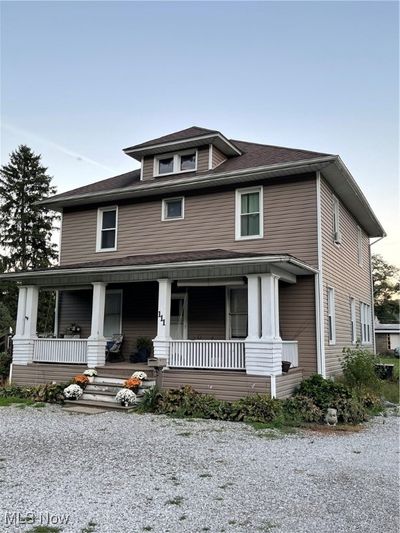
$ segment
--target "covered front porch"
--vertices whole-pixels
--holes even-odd
[[[28,282],[20,286],[16,332],[13,341],[13,366],[39,364],[84,365],[93,368],[110,368],[116,363],[106,363],[106,342],[112,332],[124,335],[124,363],[128,363],[138,337],[145,336],[152,339],[155,364],[175,376],[180,372],[184,381],[186,371],[218,372],[233,371],[241,375],[269,377],[271,395],[276,396],[276,377],[282,375],[282,361],[290,361],[292,369],[302,367],[302,354],[307,365],[313,356],[308,350],[315,325],[308,309],[301,318],[297,296],[306,294],[309,301],[313,300],[314,276],[307,267],[291,263],[287,260],[263,261],[257,257],[249,261],[232,261],[224,265],[202,261],[194,266],[186,263],[162,268],[135,268],[106,272],[98,268],[94,274],[81,269],[72,276],[70,271],[61,277],[57,270],[30,276]],[[45,338],[37,334],[36,323],[39,290],[57,290],[58,298],[54,336]],[[79,325],[80,335],[65,335],[66,327],[72,323]]]

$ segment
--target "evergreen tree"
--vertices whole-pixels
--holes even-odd
[[[41,156],[35,154],[27,145],[20,145],[10,156],[9,163],[1,167],[0,174],[0,254],[0,272],[47,268],[53,264],[57,257],[56,245],[51,240],[55,222],[59,217],[55,214],[37,203],[55,193],[56,189],[51,183],[52,177],[47,174],[47,168],[41,164]],[[38,324],[38,331],[50,331],[49,317],[53,316],[51,309],[54,305],[54,294],[50,292],[43,292],[40,296]],[[15,283],[7,283],[2,285],[0,292],[0,299],[6,307],[13,318],[16,314],[17,300],[17,289]]]

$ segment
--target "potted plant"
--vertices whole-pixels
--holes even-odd
[[[82,373],[88,378],[89,382],[90,383],[92,383],[93,382],[95,377],[98,375],[96,370],[91,368],[86,370]]]
[[[123,406],[127,407],[130,406],[134,405],[136,398],[136,394],[132,391],[126,388],[122,388],[117,394],[115,398],[116,402]]]
[[[132,374],[131,378],[135,378],[140,380],[142,381],[146,381],[148,378],[146,373],[142,371],[136,371]]]
[[[82,374],[79,374],[75,376],[74,375],[73,382],[74,383],[78,385],[84,390],[89,382],[89,378],[86,375]]]
[[[137,393],[139,389],[139,388],[142,384],[142,381],[139,379],[135,377],[132,377],[130,378],[124,382],[123,387],[132,391],[135,393]]]
[[[64,389],[63,393],[65,398],[69,400],[78,400],[83,394],[83,390],[79,385],[75,384],[70,385]]]
[[[130,362],[135,363],[143,362],[145,363],[151,355],[153,346],[151,339],[147,337],[138,337],[136,344],[136,351],[130,358]]]
[[[289,361],[282,361],[282,372],[285,373],[289,372],[289,370],[291,366],[291,362]]]

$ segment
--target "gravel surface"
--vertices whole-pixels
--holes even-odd
[[[10,525],[13,519],[35,519],[34,525],[57,524],[64,533],[181,532],[236,532],[311,533],[372,532],[397,533],[399,525],[398,476],[399,456],[398,435],[399,417],[377,417],[360,432],[299,432],[287,435],[269,430],[255,430],[249,425],[212,421],[171,419],[161,416],[109,412],[95,415],[71,414],[57,406],[47,406],[41,409],[8,407],[0,408],[0,532],[32,532],[33,525]],[[59,526],[64,514],[68,516],[68,524]]]

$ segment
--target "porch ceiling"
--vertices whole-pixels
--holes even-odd
[[[314,268],[287,254],[277,254],[245,253],[223,250],[204,250],[195,252],[184,252],[164,254],[141,255],[110,259],[101,261],[56,267],[47,270],[9,273],[0,275],[0,281],[13,280],[25,285],[38,285],[44,287],[60,287],[68,285],[85,285],[97,281],[114,283],[148,281],[152,281],[163,278],[176,280],[229,278],[261,273],[276,273],[281,279],[295,284],[297,275],[309,275],[317,272]]]

